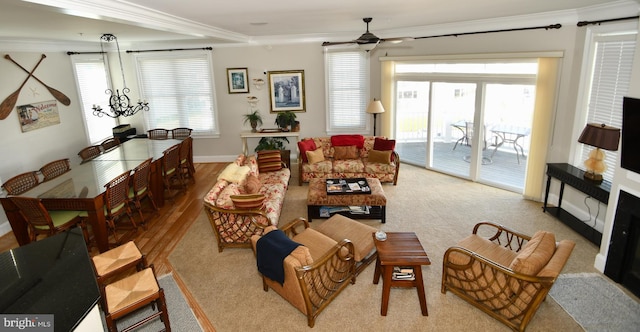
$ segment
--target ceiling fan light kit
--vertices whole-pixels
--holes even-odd
[[[372,20],[371,16],[366,18],[363,18],[363,20],[366,24],[366,32],[362,34],[359,38],[351,41],[341,42],[324,42],[321,46],[329,46],[347,44],[356,44],[362,49],[368,52],[373,50],[377,45],[383,42],[398,43],[407,40],[413,40],[413,37],[401,37],[385,39],[380,38],[375,35],[369,31],[369,24]]]

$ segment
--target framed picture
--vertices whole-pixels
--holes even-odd
[[[268,71],[268,77],[270,96],[271,112],[274,113],[286,111],[305,112],[304,70],[293,70],[291,71]]]
[[[247,68],[227,68],[228,88],[229,93],[249,93],[248,73]]]
[[[60,124],[60,119],[57,106],[57,102],[54,100],[17,106],[17,110],[22,132],[26,132],[42,128],[53,125]]]

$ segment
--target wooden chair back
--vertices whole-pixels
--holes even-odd
[[[48,181],[65,173],[71,170],[70,162],[68,158],[64,158],[66,159],[61,159],[50,162],[46,164],[40,168],[40,173],[44,176],[43,182]]]
[[[162,169],[163,181],[166,189],[171,190],[172,181],[177,180],[182,188],[186,187],[185,186],[180,168],[180,145],[177,144],[167,149],[163,153],[163,158]]]
[[[167,129],[157,128],[156,129],[152,129],[147,131],[147,135],[149,139],[159,140],[168,139],[168,135],[169,131]]]
[[[39,183],[39,179],[36,171],[30,171],[15,176],[7,180],[2,186],[6,190],[9,195],[18,195],[23,193],[38,185]]]
[[[119,138],[115,137],[113,137],[107,139],[101,143],[101,148],[102,146],[103,151],[107,151],[111,149],[120,145],[120,141]]]
[[[172,138],[177,139],[183,139],[191,136],[192,129],[191,128],[179,127],[180,128],[176,128],[172,129]]]
[[[132,177],[132,188],[130,191],[130,198],[133,199],[135,206],[139,213],[141,219],[144,223],[144,218],[142,212],[141,206],[141,202],[144,197],[148,197],[154,209],[155,210],[159,210],[153,198],[153,196],[149,187],[151,166],[152,158],[149,158],[140,164],[134,169]]]
[[[95,145],[84,148],[78,154],[82,160],[83,163],[92,159],[98,156],[102,153],[101,146],[99,145]]]
[[[191,155],[192,143],[193,139],[191,137],[187,137],[181,142],[179,150],[180,170],[183,174],[187,174],[192,180],[194,176],[195,169],[191,161]]]
[[[113,179],[105,185],[106,190],[105,194],[106,217],[112,219],[124,213],[129,209],[127,205],[129,198],[128,194],[129,188],[129,183],[130,171],[126,171]]]
[[[66,230],[80,224],[86,241],[88,235],[82,217],[79,216],[79,211],[55,211],[49,212],[38,198],[19,196],[13,196],[9,198],[11,202],[19,208],[19,212],[28,224],[30,241],[35,241],[38,235],[43,234],[50,236]],[[52,216],[53,212],[56,214]]]

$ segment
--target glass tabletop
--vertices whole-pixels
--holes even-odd
[[[162,158],[164,151],[174,145],[179,144],[183,141],[176,139],[159,140],[141,139],[132,139],[123,143],[117,147],[104,153],[92,160],[95,161],[123,160],[130,161],[136,160],[141,162],[151,157],[155,161],[156,160]]]

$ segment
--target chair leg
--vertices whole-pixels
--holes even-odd
[[[161,313],[161,321],[164,323],[166,332],[170,332],[171,330],[169,318],[166,303],[164,292],[162,288],[160,288],[159,291],[158,308]]]
[[[118,332],[117,329],[116,323],[115,322],[111,316],[112,315],[107,313],[105,316],[105,318],[107,326],[109,332]]]

